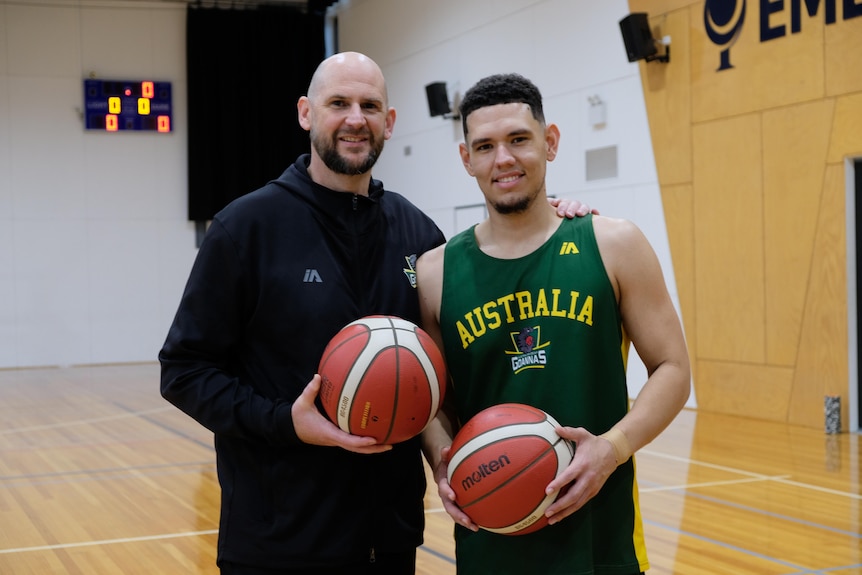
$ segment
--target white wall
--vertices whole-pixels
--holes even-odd
[[[10,367],[153,361],[166,333],[195,253],[193,224],[186,222],[185,41],[185,5],[176,3],[9,0],[0,4],[0,367]],[[83,106],[83,79],[92,73],[103,79],[148,79],[172,81],[175,130],[172,134],[86,132],[80,112]]]
[[[638,65],[628,62],[618,22],[629,13],[627,0],[437,0],[342,0],[334,9],[338,19],[339,49],[365,52],[380,64],[388,80],[390,102],[398,112],[395,129],[374,175],[429,213],[448,236],[456,232],[455,207],[484,202],[477,185],[463,170],[457,148],[462,138],[460,122],[428,115],[425,84],[445,80],[453,98],[487,74],[517,71],[535,82],[544,94],[546,119],[561,127],[561,143],[558,157],[548,168],[548,194],[578,199],[608,215],[632,220],[641,227],[658,254],[674,302],[679,310],[678,300]],[[610,179],[586,181],[585,151],[608,146],[618,147],[618,176]],[[606,104],[606,124],[597,128],[589,123],[590,96],[599,96]],[[647,376],[641,360],[634,356],[629,369],[630,391],[636,396]]]
[[[0,368],[153,361],[169,326],[196,251],[194,225],[187,221],[185,26],[185,3],[126,0],[0,0]],[[617,21],[627,14],[626,0],[349,0],[338,7],[339,49],[365,51],[383,66],[398,115],[395,132],[374,174],[431,214],[448,236],[456,231],[454,208],[484,201],[477,187],[464,171],[456,150],[461,137],[458,122],[428,115],[424,85],[442,80],[461,92],[489,73],[516,71],[536,81],[546,97],[546,116],[563,130],[560,155],[549,169],[549,193],[579,199],[610,215],[629,218],[641,226],[657,250],[675,301],[676,292],[637,65],[627,62]],[[87,133],[82,126],[83,79],[91,74],[107,79],[149,79],[173,82],[173,133]],[[619,147],[619,178],[586,182],[584,151],[608,145]],[[607,104],[607,125],[597,130],[587,123],[588,97],[598,94]],[[630,374],[634,393],[645,376],[637,361]]]

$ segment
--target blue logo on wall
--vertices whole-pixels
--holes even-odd
[[[743,26],[746,10],[746,0],[706,0],[704,4],[704,25],[708,36],[714,44],[724,47],[720,54],[720,64],[717,70],[720,71],[734,67],[730,62],[730,48],[736,41]]]
[[[759,0],[753,3],[759,11],[759,39],[761,43],[782,38],[790,34],[796,34],[802,32],[804,16],[814,17],[820,12],[825,24],[832,25],[838,21],[839,5],[841,9],[841,19],[845,21],[862,17],[862,4],[857,0]],[[723,48],[720,54],[720,62],[717,71],[734,68],[730,61],[730,49],[739,37],[746,15],[746,0],[704,0],[704,26],[709,39],[716,45]]]

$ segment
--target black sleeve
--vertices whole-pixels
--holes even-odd
[[[294,428],[291,413],[292,401],[274,400],[257,393],[250,381],[243,381],[233,360],[244,346],[241,339],[253,289],[243,275],[241,262],[235,245],[218,221],[214,220],[198,253],[172,325],[158,357],[161,365],[161,393],[164,398],[214,433],[251,438],[263,438],[273,444],[300,444]]]

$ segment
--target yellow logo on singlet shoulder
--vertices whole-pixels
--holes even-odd
[[[579,250],[574,242],[566,241],[562,243],[559,255],[578,254]]]

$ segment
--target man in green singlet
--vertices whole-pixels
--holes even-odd
[[[464,139],[459,149],[464,166],[482,190],[490,217],[422,256],[416,267],[423,325],[444,351],[451,377],[451,409],[443,410],[423,434],[423,449],[432,467],[444,507],[454,519],[458,574],[636,575],[648,569],[633,455],[666,428],[684,406],[690,391],[690,363],[679,319],[672,304],[656,255],[642,232],[630,221],[594,215],[571,220],[558,218],[547,202],[546,167],[556,156],[560,135],[557,126],[545,122],[540,92],[532,82],[514,73],[484,78],[466,93],[460,105]],[[483,408],[506,402],[526,403],[544,409],[562,424],[557,433],[577,444],[573,462],[546,487],[549,493],[565,490],[546,511],[550,526],[526,535],[506,536],[479,529],[457,505],[446,477],[449,446],[458,427]],[[632,343],[650,375],[631,407],[626,382],[626,359]]]

